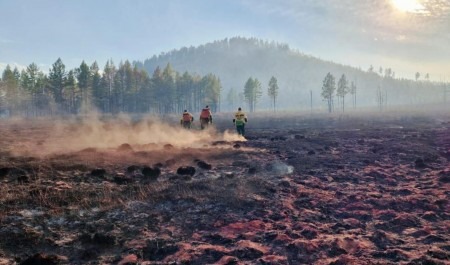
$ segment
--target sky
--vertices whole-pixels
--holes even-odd
[[[239,36],[256,38],[284,43],[299,51],[322,59],[367,70],[372,64],[375,69],[390,68],[400,77],[414,79],[415,73],[429,73],[431,79],[437,81],[450,81],[450,0],[257,0],[55,0],[0,0],[0,72],[8,64],[22,68],[34,62],[46,73],[57,59],[61,58],[68,69],[77,68],[84,59],[89,65],[96,60],[102,69],[108,59],[119,60],[141,61],[164,52],[183,47],[196,46],[217,40]]]

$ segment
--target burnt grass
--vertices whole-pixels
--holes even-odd
[[[391,116],[367,118],[345,117],[326,117],[287,119],[278,118],[269,123],[255,119],[247,126],[247,142],[218,141],[195,148],[180,148],[167,144],[144,151],[126,143],[112,150],[92,148],[43,156],[25,152],[18,154],[13,150],[25,142],[41,143],[52,126],[37,121],[13,123],[1,121],[0,158],[0,264],[450,264],[450,124],[448,119]],[[218,121],[216,126],[221,130],[225,126]]]

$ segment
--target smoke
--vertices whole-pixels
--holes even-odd
[[[233,132],[228,131],[230,130],[225,130],[223,134],[223,140],[226,141],[246,141],[245,137],[244,137]]]
[[[42,154],[62,153],[78,151],[88,148],[103,149],[116,149],[125,144],[129,145],[134,151],[147,151],[164,149],[169,146],[175,148],[204,148],[209,146],[216,141],[245,141],[245,138],[232,132],[226,131],[222,133],[217,132],[213,126],[203,131],[196,128],[189,130],[183,128],[178,124],[165,122],[158,118],[152,117],[145,117],[136,122],[129,116],[122,114],[113,119],[108,119],[92,112],[90,115],[82,118],[73,118],[69,120],[63,120],[54,121],[51,132],[47,137],[43,143],[36,147],[37,153]]]

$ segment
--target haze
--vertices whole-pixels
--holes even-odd
[[[304,53],[327,60],[364,69],[370,66],[395,69],[397,76],[413,79],[416,72],[429,73],[431,80],[444,81],[450,79],[450,0],[388,0],[372,1],[368,0],[286,1],[258,1],[254,0],[236,1],[107,1],[56,1],[52,0],[24,1],[0,0],[0,14],[4,22],[0,27],[0,72],[8,64],[22,68],[34,61],[45,73],[57,58],[61,57],[68,68],[77,68],[82,60],[89,62],[97,61],[101,67],[108,59],[121,60],[144,60],[158,54],[183,47],[196,46],[217,40],[238,36],[281,42]]]

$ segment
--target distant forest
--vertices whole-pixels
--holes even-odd
[[[138,68],[136,64],[132,65],[129,61],[122,62],[116,67],[110,59],[106,64],[101,75],[96,61],[90,67],[83,61],[79,68],[67,71],[62,60],[58,58],[47,75],[40,71],[35,63],[30,64],[26,69],[19,72],[17,68],[13,69],[7,66],[2,75],[2,79],[0,83],[0,111],[11,116],[38,116],[58,114],[79,114],[94,110],[104,113],[116,114],[121,112],[130,113],[150,113],[163,114],[181,112],[185,109],[199,109],[209,104],[213,112],[218,110],[221,85],[219,78],[212,74],[201,76],[185,72],[181,74],[173,70],[169,63],[163,69],[156,67],[151,76],[144,70]]]
[[[185,47],[155,56],[143,61],[121,62],[117,65],[110,59],[101,71],[96,61],[89,65],[83,61],[77,69],[66,70],[63,60],[58,58],[46,75],[34,62],[23,70],[13,69],[9,66],[3,71],[0,82],[0,114],[7,115],[36,116],[58,114],[78,114],[95,109],[104,113],[153,113],[158,114],[179,113],[186,109],[194,112],[209,104],[214,112],[235,110],[237,106],[248,107],[253,111],[274,109],[276,104],[278,110],[298,110],[310,108],[327,111],[343,111],[347,109],[363,107],[379,107],[381,111],[388,106],[444,102],[446,98],[446,84],[429,81],[429,75],[417,73],[414,79],[397,79],[394,70],[388,67],[370,68],[365,70],[322,60],[291,49],[288,45],[251,38],[234,37],[195,47]],[[277,90],[274,94],[273,79]]]

